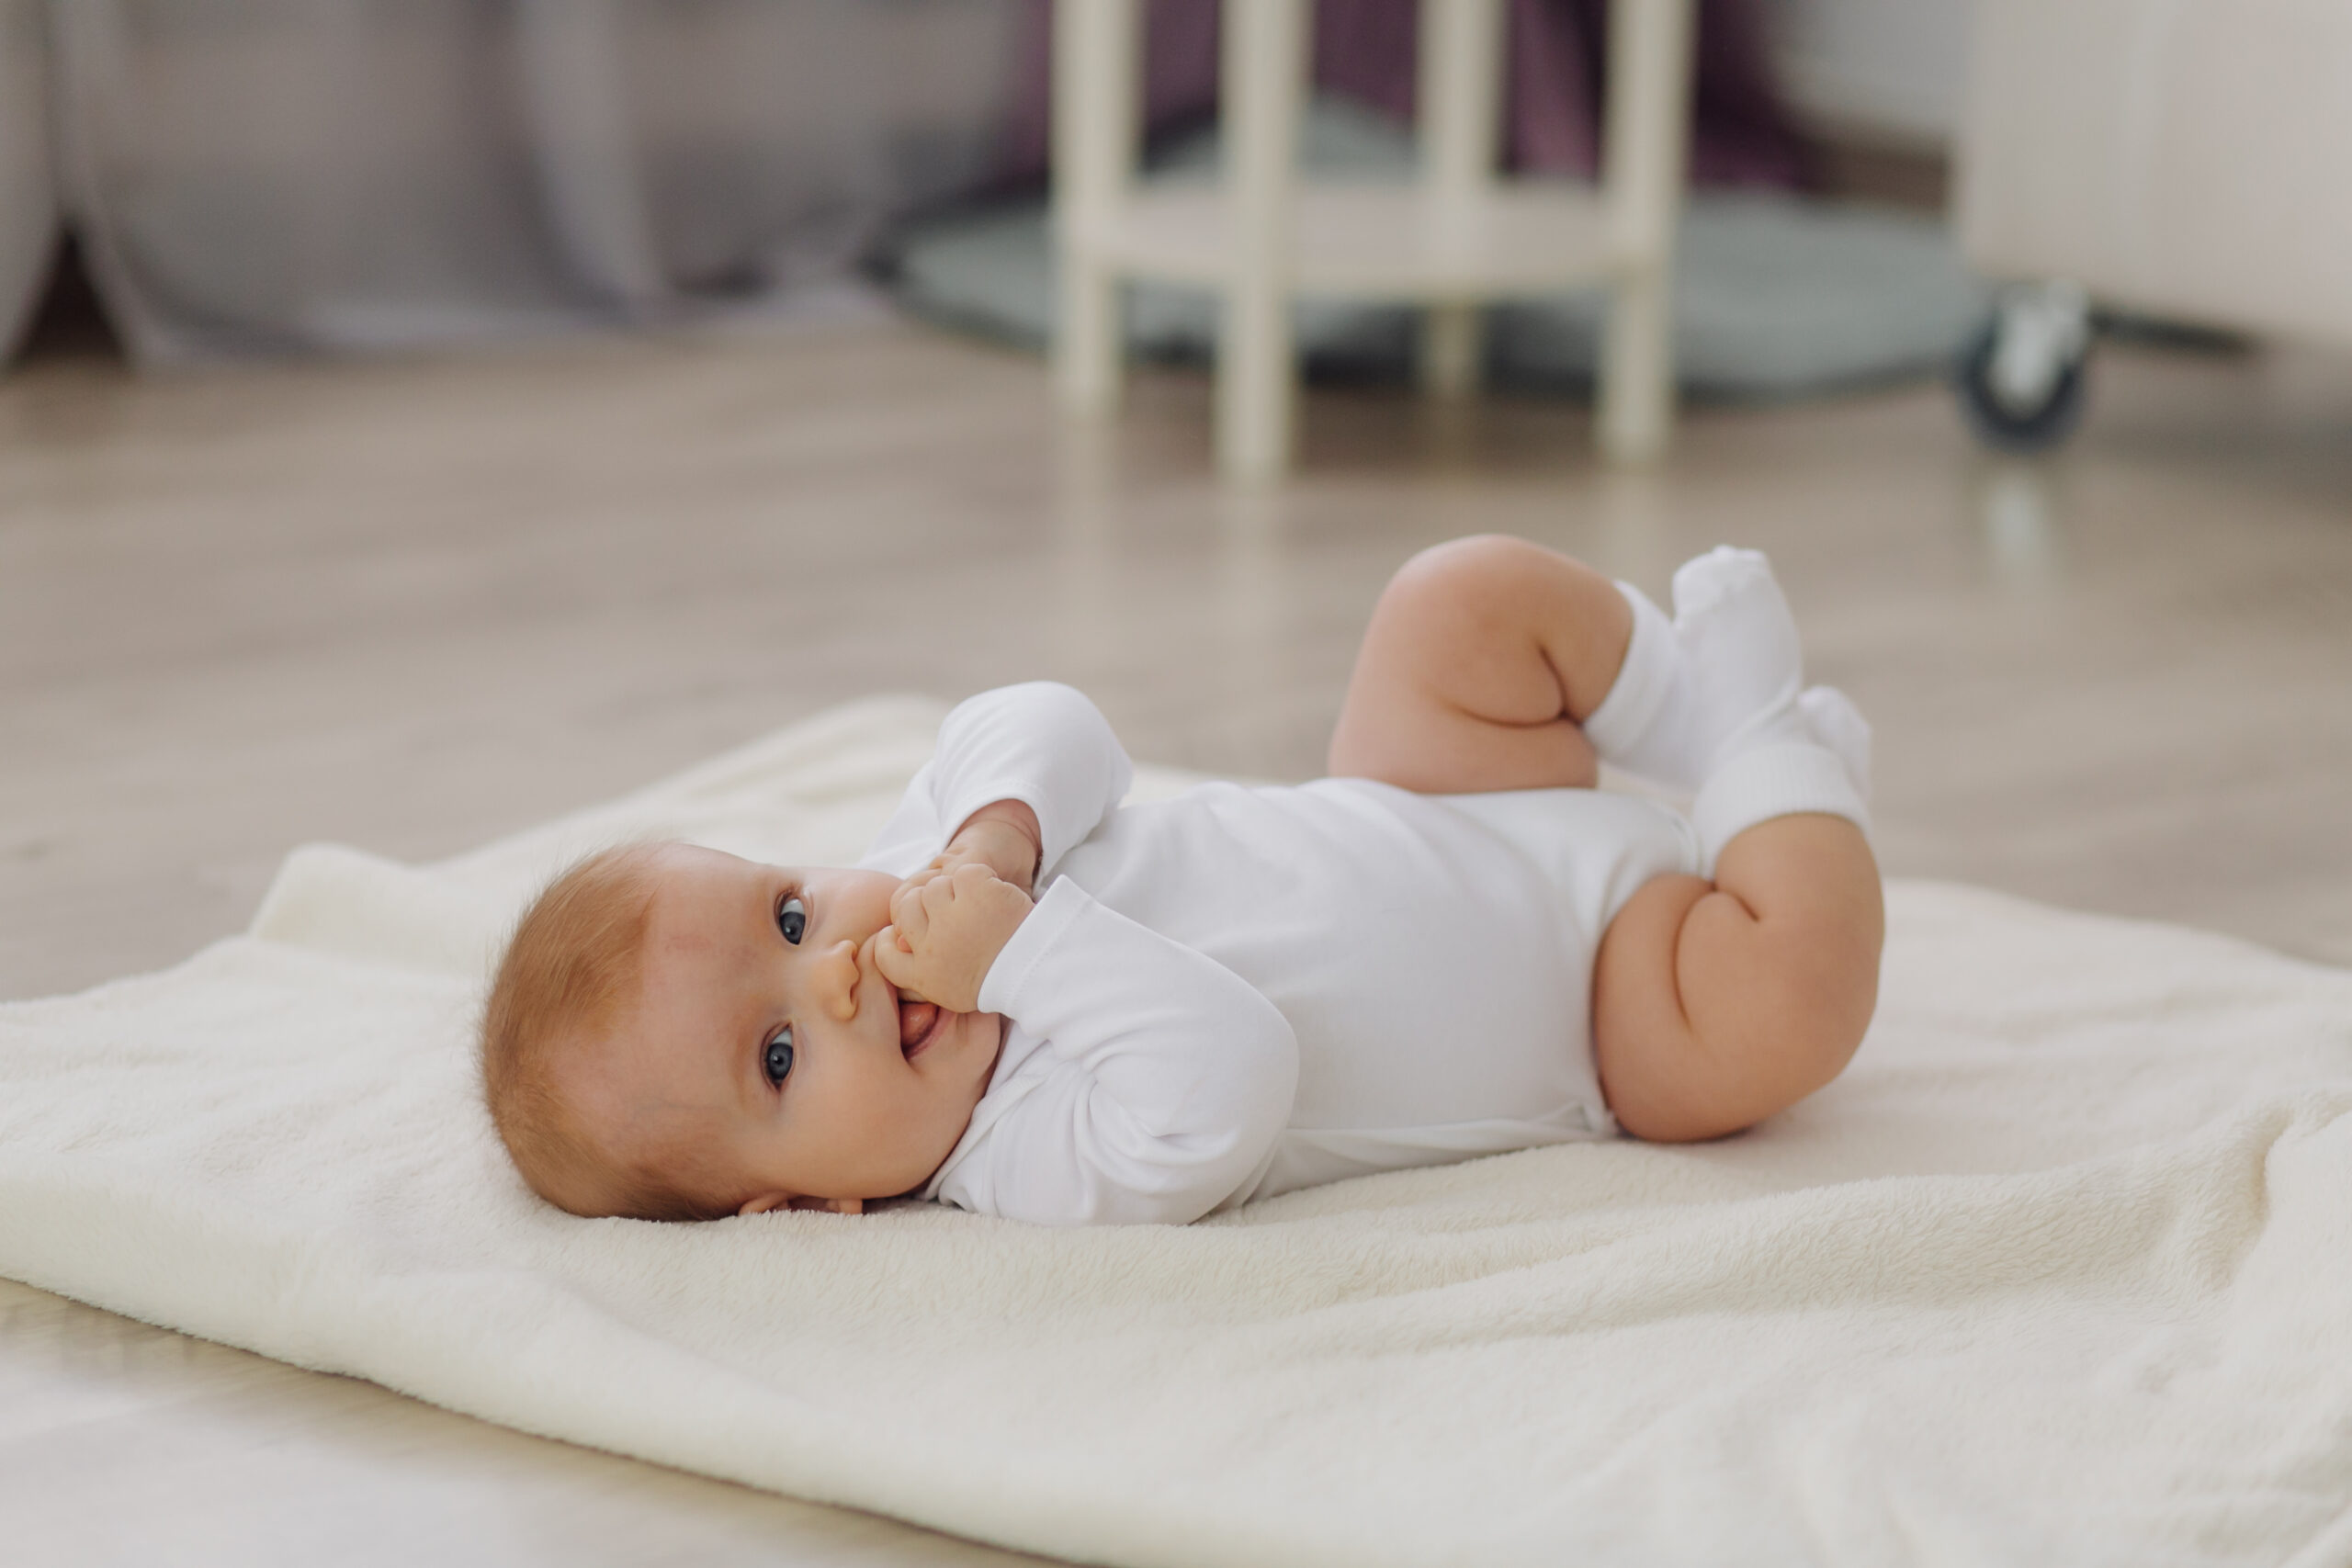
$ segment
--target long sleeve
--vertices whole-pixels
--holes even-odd
[[[1132,784],[1133,767],[1104,717],[1086,696],[1068,685],[1039,681],[987,691],[957,705],[942,724],[934,757],[914,776],[898,809],[859,865],[905,877],[930,862],[976,810],[1001,800],[1021,800],[1036,813],[1043,840],[1038,879],[1040,887],[1062,855],[1091,833],[1118,804]]]
[[[996,1088],[928,1193],[978,1211],[1043,1224],[1188,1223],[1214,1210],[1261,1170],[1290,1113],[1299,1075],[1296,1038],[1282,1013],[1259,991],[1218,963],[1109,909],[1067,878],[1054,883],[993,964],[978,996],[981,1010],[1002,1013],[1033,1044]]]

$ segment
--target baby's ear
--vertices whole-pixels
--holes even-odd
[[[740,1216],[749,1216],[782,1208],[797,1211],[820,1211],[848,1214],[862,1213],[862,1199],[828,1199],[809,1197],[792,1197],[783,1193],[771,1192],[747,1201],[738,1211]]]
[[[826,1199],[808,1197],[792,1198],[787,1206],[795,1211],[820,1211],[845,1214],[857,1214],[863,1213],[863,1201],[859,1199]]]

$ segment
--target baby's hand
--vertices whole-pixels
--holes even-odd
[[[975,1012],[981,985],[1001,951],[1034,907],[1027,895],[978,863],[921,874],[900,885],[890,899],[892,924],[876,941],[874,963],[892,985],[952,1011]]]
[[[932,863],[932,868],[951,871],[965,863],[982,863],[1001,879],[1026,892],[1032,889],[1041,852],[1039,829],[1033,809],[1018,800],[1005,800],[984,807],[964,823],[942,854]]]

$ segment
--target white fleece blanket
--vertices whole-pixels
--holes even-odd
[[[2343,1563],[2352,1548],[2352,978],[2203,933],[2055,912],[1958,886],[1898,884],[1880,1021],[1848,1076],[1798,1111],[1718,1146],[1572,1145],[1306,1190],[1193,1227],[1053,1232],[915,1205],[863,1217],[779,1213],[701,1226],[573,1220],[536,1202],[509,1170],[476,1101],[468,1034],[487,956],[522,897],[572,852],[628,835],[673,833],[786,861],[853,856],[927,750],[936,706],[888,700],[838,710],[643,794],[425,870],[320,847],[292,855],[253,930],[164,973],[0,1010],[0,1273],[140,1317],[533,1431],[1030,1550],[1120,1564]]]

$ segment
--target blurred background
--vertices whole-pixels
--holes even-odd
[[[125,351],[142,367],[307,352],[412,349],[583,330],[774,315],[856,268],[902,254],[909,219],[946,207],[979,208],[1037,191],[1046,166],[1049,0],[414,0],[410,5],[255,0],[7,0],[0,6],[6,204],[0,243],[0,324],[18,324],[49,290],[96,288],[103,317]],[[1962,0],[1706,0],[1699,32],[1692,175],[1701,186],[1837,192],[1939,210],[1962,80]],[[1501,153],[1510,170],[1589,175],[1596,168],[1606,0],[1510,0]],[[1416,88],[1417,0],[1327,0],[1317,8],[1312,73],[1333,114],[1379,157],[1383,136],[1409,147]],[[1215,118],[1219,35],[1217,0],[1151,0],[1143,117],[1156,148]],[[65,278],[54,267],[59,235],[74,240]]]
[[[2352,14],[2335,0],[1698,0],[1681,65],[1669,342],[1679,407],[1663,457],[1604,461],[1591,412],[1611,300],[1604,289],[1498,297],[1486,309],[1474,395],[1424,395],[1420,314],[1409,301],[1304,297],[1292,319],[1303,390],[1289,463],[1266,483],[1219,478],[1216,294],[1147,278],[1122,292],[1120,407],[1071,418],[1055,392],[1054,7],[1045,0],[0,0],[0,998],[57,994],[167,964],[243,927],[288,849],[317,838],[425,861],[624,790],[851,697],[1058,677],[1093,694],[1139,759],[1281,780],[1313,776],[1374,595],[1414,549],[1472,531],[1523,534],[1663,594],[1676,563],[1721,541],[1770,551],[1805,628],[1810,675],[1848,688],[1877,726],[1878,843],[1886,870],[2227,931],[2324,963],[2352,960]],[[25,1416],[0,1441],[0,1509],[47,1560],[983,1562],[980,1548],[559,1448],[0,1284],[0,1377]],[[1491,111],[1496,178],[1570,191],[1607,168],[1612,23],[1607,0],[1506,0]],[[1314,181],[1413,179],[1423,7],[1415,0],[1320,0],[1314,12],[1299,162]],[[1182,190],[1222,167],[1216,0],[1148,0],[1136,96],[1142,192]]]

